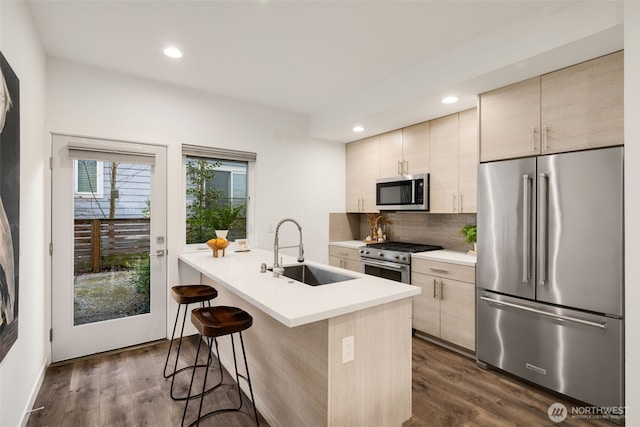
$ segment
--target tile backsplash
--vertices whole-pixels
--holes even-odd
[[[384,213],[394,223],[386,226],[384,232],[387,236],[387,240],[428,244],[440,245],[447,249],[465,251],[473,248],[473,244],[468,244],[464,241],[464,237],[459,234],[459,230],[466,224],[476,224],[476,214],[438,214],[407,212]],[[361,240],[371,234],[366,214],[330,214],[330,241],[357,239]],[[359,231],[355,225],[359,222]]]

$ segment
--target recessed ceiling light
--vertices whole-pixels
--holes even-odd
[[[169,57],[177,59],[182,57],[183,56],[182,52],[178,49],[174,47],[168,47],[164,49],[164,54]]]
[[[449,104],[454,103],[458,101],[458,97],[454,96],[448,96],[443,99],[442,100],[441,102],[445,104]]]
[[[365,129],[361,126],[356,126],[351,129],[355,132],[363,132],[364,130]]]

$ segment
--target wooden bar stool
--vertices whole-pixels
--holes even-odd
[[[252,325],[253,319],[248,313],[238,307],[219,306],[199,308],[192,310],[191,321],[200,334],[196,357],[197,362],[203,337],[207,337],[209,356],[207,365],[211,365],[212,342],[218,337],[229,335],[231,340],[239,401],[239,406],[235,408],[224,408],[215,410],[202,415],[202,410],[208,371],[208,367],[205,373],[201,394],[191,395],[192,388],[195,376],[195,368],[193,371],[188,394],[189,398],[200,396],[198,418],[188,426],[199,425],[200,420],[215,414],[225,412],[240,411],[243,404],[242,392],[240,386],[240,378],[244,379],[248,384],[257,427],[259,425],[258,416],[250,378],[243,338],[242,331],[247,329]],[[234,337],[235,332],[239,335],[244,361],[246,376],[239,374]],[[181,424],[184,426],[189,400],[186,400]]]
[[[176,374],[189,369],[195,369],[199,367],[208,367],[210,363],[206,365],[198,365],[196,364],[179,369],[177,367],[179,357],[189,304],[200,303],[203,308],[206,302],[210,308],[211,300],[217,297],[217,290],[210,286],[197,284],[195,285],[177,285],[172,287],[172,296],[178,304],[178,309],[175,320],[169,348],[165,362],[163,373],[164,378],[172,377],[170,395],[173,400],[185,400],[188,396],[180,397],[174,396],[174,384]],[[174,365],[173,372],[167,373],[167,369],[174,339],[179,316],[182,307],[184,307],[184,312],[181,331]],[[222,373],[222,367],[220,363],[220,369]]]

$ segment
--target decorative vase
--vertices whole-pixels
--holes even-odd
[[[211,239],[205,243],[207,246],[212,249],[213,253],[213,257],[217,258],[218,257],[218,253],[221,249],[223,258],[225,255],[225,250],[229,245],[229,241],[224,238],[219,237],[217,238]]]
[[[226,239],[227,235],[229,230],[215,230],[216,236],[216,237],[224,239]]]

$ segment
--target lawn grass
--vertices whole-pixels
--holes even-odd
[[[75,276],[74,315],[74,325],[79,325],[142,314],[149,313],[149,305],[148,296],[143,293],[137,292],[133,278],[134,270],[122,270],[108,272],[84,274]]]

